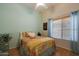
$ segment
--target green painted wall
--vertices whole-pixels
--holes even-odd
[[[19,39],[19,32],[27,31],[31,31],[36,33],[40,31],[41,33],[42,29],[42,20],[41,15],[37,12],[33,10],[26,6],[27,7],[25,7],[20,4],[0,4],[0,33],[10,33],[13,38],[12,39],[10,42],[10,48],[14,48],[17,47]]]

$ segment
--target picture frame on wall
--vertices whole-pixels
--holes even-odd
[[[43,25],[43,30],[47,30],[47,22],[44,22]]]

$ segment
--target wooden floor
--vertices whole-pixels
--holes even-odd
[[[54,56],[74,56],[77,55],[65,49],[61,48],[56,48],[56,50]],[[9,51],[9,55],[12,56],[20,56],[20,52],[18,48],[13,48],[15,49],[10,49]]]
[[[9,55],[12,56],[20,56],[20,50],[18,48],[14,48],[9,50]]]

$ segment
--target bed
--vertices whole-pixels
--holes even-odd
[[[24,55],[31,56],[50,56],[54,54],[55,50],[55,43],[54,39],[47,37],[37,36],[33,38],[25,37],[24,38],[22,33],[21,36],[22,34],[21,39],[21,48],[23,49],[21,49]]]

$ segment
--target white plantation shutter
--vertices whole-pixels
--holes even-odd
[[[61,37],[62,33],[61,35],[62,28],[61,24],[62,26],[62,20],[56,20],[58,21],[53,21],[52,30],[52,37],[57,38],[62,38],[62,35]]]
[[[70,38],[71,30],[72,32],[71,26],[70,17],[66,18],[61,20],[63,20],[62,23],[62,27],[63,31],[62,29],[63,33],[62,36],[63,34],[63,39],[68,40],[72,40]]]

